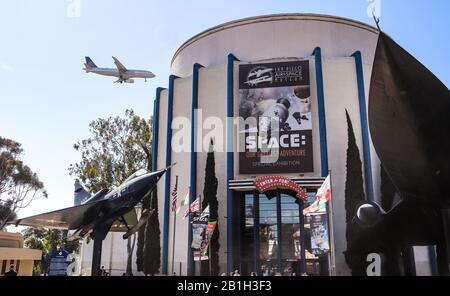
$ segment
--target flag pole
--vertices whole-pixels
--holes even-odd
[[[212,275],[211,264],[211,244],[209,243],[208,251],[209,253],[209,273],[210,277]]]
[[[175,241],[176,223],[176,215],[177,217],[176,208],[175,211],[173,213],[173,236],[172,241],[173,245],[172,252],[172,262],[171,266],[172,274],[173,276],[174,270],[174,264],[175,246]],[[176,175],[176,190],[178,191],[178,175]],[[178,192],[176,192],[177,196],[178,194]]]
[[[174,216],[173,223],[174,223],[173,230],[173,239],[172,237],[173,242],[172,257],[172,275],[174,271],[174,263],[175,247],[175,239],[176,223],[176,214],[177,216],[176,212],[174,212]]]
[[[201,277],[202,273],[202,264],[201,247],[199,251],[200,252],[199,265],[199,274]],[[199,202],[200,216],[202,215],[203,211],[202,205],[202,201],[201,194],[199,194]]]
[[[330,251],[330,256],[329,273],[332,277],[334,275],[335,271],[335,263],[334,254],[335,250],[334,245],[334,240],[333,219],[333,209],[332,202],[333,198],[332,181],[331,170],[328,170],[328,175],[330,179],[330,194],[331,198],[329,202],[327,202],[327,216],[329,241]]]
[[[191,206],[191,196],[192,196],[191,192],[191,188],[192,187],[188,186],[189,201],[188,206],[188,213],[187,211],[188,217],[187,215],[188,223],[188,236],[189,238],[190,235],[190,239],[188,238],[187,242],[188,246],[187,247],[188,252],[187,259],[187,274],[189,277],[189,267],[190,255],[192,258],[192,263],[193,261],[193,256],[191,248],[192,240],[192,236],[193,235],[189,234],[192,230],[192,224],[190,208]],[[184,219],[186,218],[185,216]]]
[[[300,258],[301,256],[300,263],[300,275],[303,276],[303,274],[307,272],[306,249],[305,251],[305,234],[306,234],[304,225],[305,221],[303,212],[304,206],[304,201],[301,199],[299,199],[299,222],[300,242]]]

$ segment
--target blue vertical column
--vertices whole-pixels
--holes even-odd
[[[198,92],[199,70],[203,66],[197,63],[193,64],[192,85],[192,98],[191,121],[191,135],[190,168],[190,193],[189,200],[190,204],[194,201],[197,195],[197,190],[196,186],[197,182],[197,153],[196,149],[197,139],[197,118],[196,111],[198,108]],[[188,248],[187,246],[188,258],[187,272],[188,276],[194,275],[194,266],[193,255],[191,250],[192,238],[192,218],[189,214]]]
[[[328,164],[327,141],[326,119],[325,115],[324,88],[323,80],[322,59],[321,51],[320,47],[316,47],[313,53],[315,57],[316,84],[318,106],[319,123],[320,139],[320,145],[321,167],[321,173],[322,177],[327,177],[329,169]]]
[[[156,97],[154,101],[153,117],[152,136],[152,145],[151,149],[152,153],[152,160],[151,167],[152,171],[154,171],[158,170],[157,161],[158,152],[159,132],[159,117],[160,101],[161,91],[165,89],[164,88],[158,87],[156,90]]]
[[[158,165],[157,161],[158,157],[158,153],[159,133],[159,117],[160,103],[161,91],[165,89],[164,88],[158,87],[156,90],[156,96],[154,102],[153,116],[152,137],[152,145],[151,150],[152,156],[151,167],[152,171],[154,171],[158,170]],[[158,198],[158,196],[155,197]]]
[[[233,243],[234,239],[233,234],[233,209],[234,211],[233,192],[229,188],[229,182],[234,179],[234,159],[233,136],[234,101],[234,61],[237,60],[234,55],[230,53],[227,59],[227,140],[226,144],[227,154],[227,268],[228,272],[233,271],[233,262],[234,258],[233,253]]]
[[[367,197],[369,201],[374,201],[373,183],[370,147],[369,133],[366,102],[364,79],[361,51],[357,51],[352,55],[355,59],[358,92],[359,108],[361,127],[363,147],[364,169],[364,173]]]
[[[161,270],[162,274],[167,274],[168,264],[169,225],[170,207],[169,208],[170,200],[170,186],[171,170],[170,168],[166,171],[165,178],[165,187],[164,210],[164,220],[163,237],[162,260],[162,266]],[[174,75],[170,75],[169,78],[168,101],[167,120],[166,148],[166,167],[171,166],[171,149],[172,129],[171,125],[173,116],[173,104],[174,82],[178,77]]]
[[[255,189],[253,196],[253,211],[254,227],[253,231],[254,247],[254,270],[257,274],[261,276],[260,259],[260,233],[259,235],[260,227],[260,201],[259,192]]]

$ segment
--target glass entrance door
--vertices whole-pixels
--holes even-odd
[[[276,196],[269,198],[264,194],[260,194],[257,192],[252,192],[244,195],[243,201],[241,198],[240,257],[241,274],[248,275],[255,271],[258,275],[274,275],[278,274],[287,275],[300,275],[301,246],[300,241],[301,235],[304,235],[307,270],[308,275],[319,275],[318,259],[311,254],[309,219],[305,218],[303,234],[300,230],[300,215],[302,212],[295,198],[289,195],[277,192]],[[314,201],[314,194],[311,194],[311,201]]]

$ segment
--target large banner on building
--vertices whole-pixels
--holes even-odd
[[[286,173],[301,173],[313,171],[312,124],[310,90],[309,61],[294,61],[290,62],[252,64],[239,64],[239,115],[245,122],[239,124],[238,144],[239,148],[239,172],[243,174]]]

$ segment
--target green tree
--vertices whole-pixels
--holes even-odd
[[[365,196],[363,184],[362,161],[361,163],[360,154],[356,141],[351,119],[346,109],[346,116],[348,128],[348,137],[347,160],[346,168],[347,170],[345,188],[345,193],[346,227],[347,250],[345,253],[345,257],[347,264],[352,270],[352,275],[357,275],[361,276],[365,274],[364,262],[365,258],[363,253],[350,249],[349,246],[354,240],[354,234],[352,231],[351,223],[356,213],[358,204],[365,200]]]
[[[150,145],[152,120],[146,120],[138,116],[131,109],[125,111],[125,117],[116,116],[103,119],[100,118],[91,122],[89,126],[92,137],[82,140],[74,145],[75,150],[81,151],[81,161],[69,167],[70,174],[80,179],[92,193],[102,189],[120,185],[126,178],[134,172],[141,168],[149,168],[151,165],[151,156]],[[127,247],[128,252],[127,269],[127,273],[132,274],[132,255],[135,245],[135,235],[128,238]]]
[[[205,178],[203,194],[202,209],[203,211],[209,204],[210,208],[210,214],[209,219],[214,221],[218,221],[218,206],[217,193],[218,181],[215,172],[215,167],[214,144],[212,139],[207,156],[205,171]],[[219,268],[219,252],[220,246],[219,239],[220,235],[218,223],[214,232],[211,238],[210,242],[211,246],[210,250],[211,270],[207,261],[202,262],[202,275],[218,275],[220,271]]]
[[[55,250],[58,246],[63,249],[70,253],[78,252],[79,248],[79,241],[68,241],[68,230],[50,229],[41,228],[35,227],[29,227],[22,231],[24,238],[24,242],[25,246],[29,248],[42,250],[46,254],[50,253]]]
[[[0,137],[0,230],[4,228],[8,221],[15,219],[17,213],[22,209],[27,207],[35,200],[42,198],[46,198],[47,194],[43,184],[32,170],[22,162],[21,158],[23,154],[23,150],[20,143],[6,138]]]

